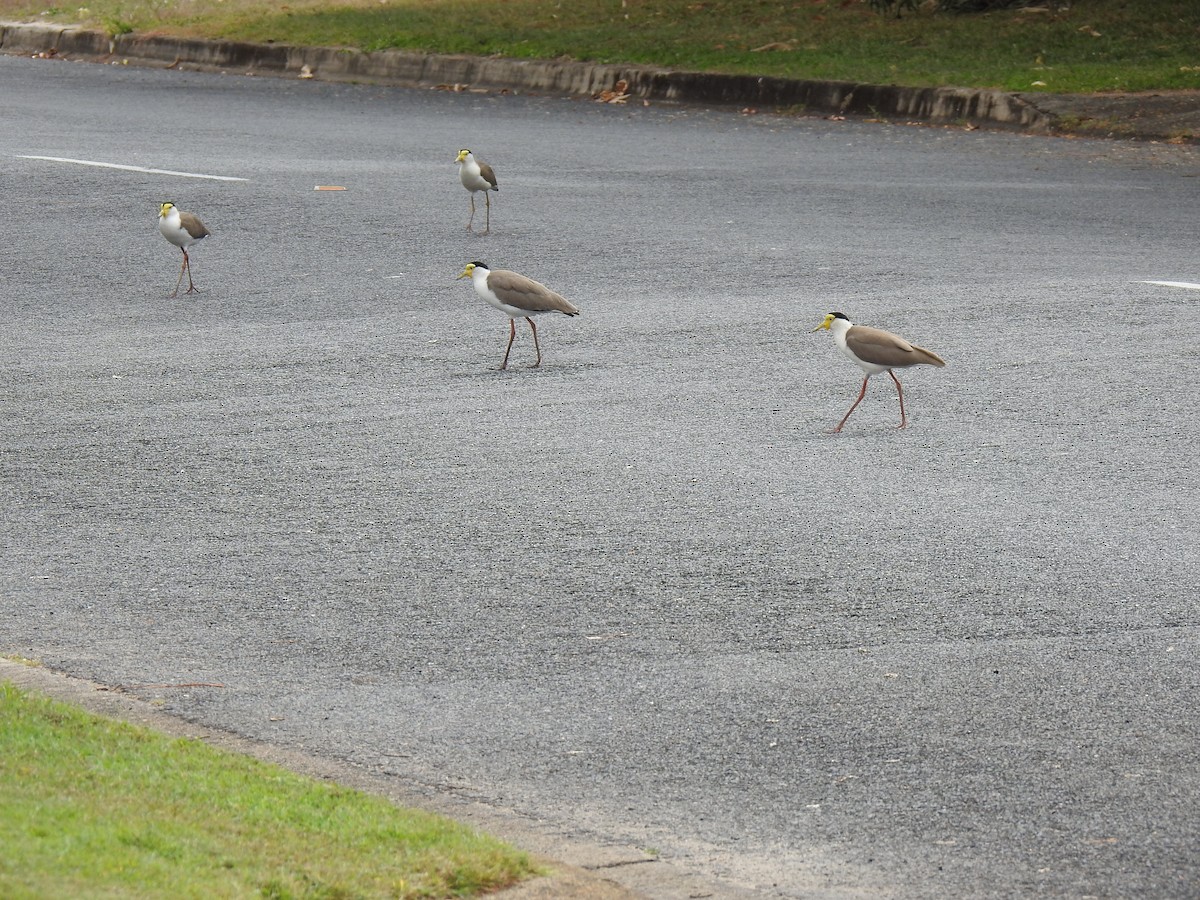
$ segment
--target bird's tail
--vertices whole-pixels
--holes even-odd
[[[946,363],[941,357],[934,353],[918,346],[912,345],[913,351],[917,353],[921,358],[920,362],[937,367],[945,367]]]

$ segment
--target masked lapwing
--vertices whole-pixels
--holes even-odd
[[[499,190],[496,175],[489,164],[478,161],[469,149],[461,149],[455,159],[459,166],[461,184],[470,192],[471,212],[467,227],[467,231],[471,231],[475,211],[474,193],[481,191],[485,193],[485,234],[490,232],[490,192]]]
[[[522,316],[530,323],[538,358],[533,367],[541,365],[541,357],[536,325],[531,317],[550,312],[558,312],[570,316],[577,316],[581,311],[567,299],[536,281],[515,272],[500,269],[492,270],[482,261],[469,262],[457,279],[470,277],[476,291],[484,300],[510,317],[510,338],[499,370],[506,368],[516,331],[515,319]]]
[[[181,249],[183,256],[180,272],[175,289],[170,296],[176,298],[185,270],[189,279],[189,287],[186,293],[199,292],[192,279],[187,247],[209,235],[209,231],[196,215],[188,212],[182,212],[171,202],[163,202],[160,207],[159,220],[159,230],[168,241]]]
[[[848,412],[832,431],[839,432],[854,410],[864,398],[870,376],[886,371],[897,385],[901,416],[899,427],[904,429],[906,421],[901,383],[891,370],[921,364],[944,367],[946,363],[937,354],[912,344],[899,336],[883,330],[854,324],[842,312],[834,312],[826,315],[823,321],[812,331],[830,330],[839,349],[866,372],[860,393]]]

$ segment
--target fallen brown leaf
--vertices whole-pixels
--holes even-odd
[[[612,90],[603,90],[592,96],[599,102],[615,104],[623,104],[629,99],[628,84],[626,80],[622,79],[617,81]]]

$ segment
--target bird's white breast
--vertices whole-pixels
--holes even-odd
[[[464,187],[472,191],[488,191],[491,186],[482,176],[479,163],[470,157],[460,162],[460,179]]]
[[[182,226],[178,209],[174,208],[165,216],[160,216],[159,223],[160,233],[171,243],[182,248],[191,242],[191,237]]]

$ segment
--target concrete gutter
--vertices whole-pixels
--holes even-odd
[[[0,53],[94,60],[121,60],[136,64],[154,64],[318,79],[326,81],[383,83],[415,87],[487,90],[588,97],[628,95],[629,99],[826,115],[855,115],[890,120],[1000,127],[1044,133],[1054,130],[1055,117],[1018,95],[994,90],[898,86],[675,71],[661,68],[592,64],[572,61],[530,60],[425,54],[394,50],[367,52],[350,49],[204,40],[133,34],[112,37],[99,31],[44,24],[0,24]]]

